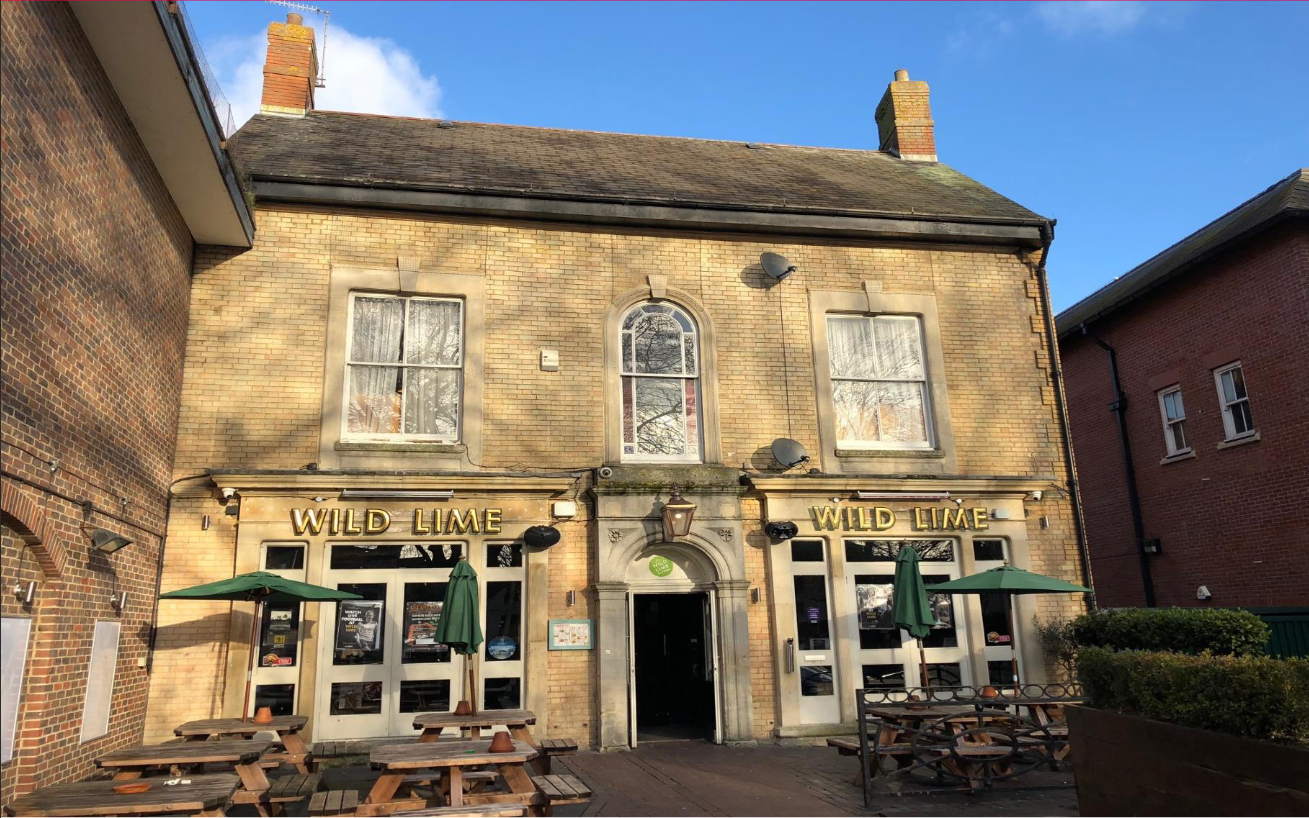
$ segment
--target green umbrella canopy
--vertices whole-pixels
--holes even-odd
[[[895,624],[908,632],[917,640],[927,636],[935,622],[935,618],[918,565],[919,555],[915,549],[907,545],[901,547],[895,559],[896,565],[894,579],[893,604],[893,616]]]
[[[1003,566],[954,580],[929,586],[926,591],[956,594],[982,594],[986,593],[1023,594],[1058,593],[1091,593],[1093,589],[1010,566]]]
[[[456,565],[450,577],[441,614],[434,637],[437,642],[451,647],[454,652],[467,656],[474,655],[484,639],[480,626],[477,574],[467,561],[463,560]]]
[[[251,572],[215,582],[169,592],[160,596],[166,599],[196,599],[269,602],[276,603],[362,599],[359,595],[315,585],[290,580],[269,572]]]

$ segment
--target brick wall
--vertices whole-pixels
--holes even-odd
[[[1163,540],[1163,554],[1150,558],[1158,605],[1257,606],[1303,605],[1309,573],[1309,534],[1301,513],[1309,497],[1309,329],[1309,232],[1289,226],[1267,232],[1189,272],[1148,297],[1095,324],[1095,329],[1117,352],[1146,536]],[[1106,352],[1078,335],[1061,343],[1074,442],[1099,603],[1108,606],[1144,604],[1115,417],[1107,408],[1112,396]],[[1220,449],[1225,434],[1211,368],[1238,358],[1242,364],[1259,441]],[[1161,464],[1166,453],[1156,391],[1162,378],[1181,385],[1194,458]],[[1207,585],[1214,598],[1202,603],[1195,596],[1199,585]]]
[[[4,70],[0,85],[0,129],[4,134],[4,170],[0,180],[0,222],[3,226],[0,316],[3,327],[0,431],[6,511],[0,546],[0,612],[33,618],[14,760],[0,771],[4,803],[34,786],[82,777],[92,770],[91,758],[140,740],[147,690],[146,657],[160,535],[164,528],[183,364],[192,242],[189,234],[66,3],[0,5]],[[108,736],[79,743],[93,623],[107,618],[123,623]],[[82,499],[95,505],[89,525],[122,532],[137,543],[111,556],[92,555],[82,525]],[[38,583],[33,604],[20,604],[9,591],[17,581]],[[43,570],[36,561],[40,550],[59,555],[54,570]],[[108,602],[114,591],[128,592],[126,609],[119,613]],[[39,536],[23,534],[38,519]]]
[[[1065,472],[1035,278],[1028,263],[1013,254],[944,247],[931,250],[880,245],[746,240],[722,237],[488,222],[448,217],[265,205],[258,211],[259,236],[249,252],[198,247],[176,475],[207,468],[299,468],[318,459],[329,279],[332,264],[395,270],[398,256],[417,258],[419,270],[484,276],[487,296],[482,463],[490,469],[592,467],[604,462],[602,319],[612,299],[659,274],[700,300],[715,324],[721,435],[725,464],[770,468],[768,445],[777,437],[793,437],[813,452],[819,451],[807,290],[860,291],[863,279],[880,279],[886,291],[935,294],[942,325],[949,397],[960,474],[1053,475],[1061,483]],[[181,699],[229,628],[217,610],[198,633],[162,642],[152,699],[179,703],[151,724],[208,716],[216,693],[205,686],[197,703]],[[587,738],[596,669],[591,653],[562,651],[550,654],[550,733]],[[746,571],[764,596],[749,611],[755,733],[764,737],[776,721],[765,561],[761,547],[747,543]],[[1052,490],[1030,509],[1034,569],[1078,580],[1077,549],[1068,500]],[[580,521],[564,524],[562,542],[551,550],[550,616],[586,617],[582,593],[576,608],[564,608],[563,594],[594,582],[593,538]],[[225,543],[199,546],[166,566],[165,587],[179,587],[192,580],[190,559],[210,549],[230,560],[231,534],[210,532]],[[780,286],[767,289],[756,259],[763,250],[784,253],[800,270]],[[1040,597],[1041,616],[1060,616],[1080,610],[1073,597]],[[758,501],[747,500],[745,535],[754,543],[762,521]],[[559,372],[539,371],[539,349],[559,350]],[[181,620],[195,613],[178,605],[160,617]],[[1049,530],[1036,523],[1041,515],[1051,518]]]

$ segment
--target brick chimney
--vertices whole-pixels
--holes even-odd
[[[285,23],[270,23],[268,30],[268,48],[263,72],[264,78],[260,109],[261,113],[301,117],[313,108],[313,98],[317,68],[317,59],[313,28],[304,25],[301,14],[289,13]]]
[[[886,150],[907,161],[937,161],[933,122],[931,117],[928,84],[924,81],[910,81],[907,69],[900,69],[895,72],[894,77],[877,108],[875,116],[879,132],[880,150]]]

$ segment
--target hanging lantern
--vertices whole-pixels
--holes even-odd
[[[694,513],[697,507],[694,503],[687,501],[681,496],[679,487],[674,484],[670,497],[664,505],[662,511],[665,537],[669,542],[685,537],[689,534]]]

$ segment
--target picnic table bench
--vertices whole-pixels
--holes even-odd
[[[43,787],[17,798],[3,809],[8,816],[93,816],[165,813],[216,816],[224,816],[242,782],[239,776],[231,773],[223,773],[188,777],[189,783],[166,784],[163,778],[150,779],[151,788],[143,793],[115,794],[113,787],[123,785],[124,781],[104,780],[87,781]]]
[[[284,751],[265,755],[265,761],[293,764],[301,774],[312,773],[314,764],[312,755],[299,734],[309,720],[305,715],[276,716],[271,722],[261,724],[236,718],[205,719],[187,722],[174,729],[174,734],[189,742],[200,742],[215,738],[238,737],[250,740],[256,733],[270,731],[276,733]]]
[[[384,746],[374,749],[369,759],[384,770],[365,800],[358,805],[357,814],[365,816],[390,815],[399,810],[425,809],[434,806],[412,793],[399,792],[409,776],[434,779],[438,776],[414,775],[418,771],[439,771],[442,800],[451,808],[493,804],[525,807],[543,806],[548,802],[538,792],[523,765],[538,754],[534,748],[522,741],[514,741],[512,752],[490,753],[490,740],[434,742]],[[505,784],[506,792],[464,793],[464,771],[487,766],[495,769],[497,782]]]
[[[462,715],[441,712],[421,714],[415,717],[413,726],[423,731],[419,738],[419,743],[429,743],[437,741],[445,728],[467,731],[468,737],[475,740],[480,739],[482,730],[490,730],[499,725],[504,725],[515,740],[524,742],[536,749],[538,754],[531,762],[537,774],[547,775],[551,773],[551,759],[556,756],[574,754],[579,750],[575,739],[534,738],[529,727],[536,724],[536,716],[531,710],[515,710],[486,710],[476,714]]]

